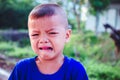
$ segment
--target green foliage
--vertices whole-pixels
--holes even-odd
[[[91,14],[92,13],[94,15],[98,14],[97,13],[97,11],[102,12],[107,9],[110,3],[110,0],[89,0],[89,2],[91,6],[89,10]]]
[[[0,44],[0,53],[2,53],[6,55],[7,56],[11,57],[22,58],[35,56],[35,55],[30,46],[27,45],[23,47],[19,46],[19,43],[13,42],[15,43],[11,42],[0,42],[1,46]]]
[[[89,0],[89,1],[91,5],[94,9],[95,10],[101,10],[99,11],[103,10],[108,7],[108,6],[110,2],[110,0]]]
[[[21,39],[18,43],[19,46],[22,47],[30,46],[30,40],[25,38],[23,39]]]
[[[105,64],[98,62],[90,60],[89,63],[85,64],[87,72],[88,72],[88,77],[89,75],[90,80],[119,80],[120,78],[120,74],[119,73],[120,69],[119,66],[112,66],[108,64]]]
[[[0,53],[4,53],[8,51],[9,53],[9,51],[13,51],[14,50],[12,46],[11,48],[11,43],[5,42],[1,42],[0,40]],[[8,46],[8,44],[9,44],[9,45]]]
[[[0,0],[0,11],[1,9],[0,14],[0,28],[3,29],[9,28],[12,29],[23,29],[27,28],[27,18],[30,11],[33,7],[35,5],[31,4],[33,3],[33,0]]]
[[[10,57],[23,58],[31,57],[35,56],[35,54],[30,47],[21,48],[17,47],[16,48],[15,46],[14,51],[10,51],[7,55]]]
[[[72,19],[68,19],[69,23],[72,28],[72,30],[76,30],[76,26],[77,26],[76,20]]]
[[[93,59],[102,61],[106,62],[109,61],[113,61],[115,59],[114,54],[115,56],[114,51],[114,44],[112,40],[112,38],[111,40],[107,34],[106,34],[96,37],[98,36],[94,36],[96,35],[92,32],[87,31],[87,32],[77,34],[73,34],[71,37],[71,38],[70,42],[66,44],[64,51],[64,54],[70,56],[75,57],[82,61],[86,60],[88,58],[95,58]]]

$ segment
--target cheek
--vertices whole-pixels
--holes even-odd
[[[36,51],[37,47],[37,42],[33,40],[31,40],[31,46],[34,51]]]
[[[63,37],[58,37],[53,39],[53,41],[52,39],[53,43],[60,44],[58,45],[65,43],[66,40],[65,37],[61,36]]]
[[[52,42],[56,49],[57,48],[63,48],[65,43],[66,43],[66,39],[62,37],[59,38],[55,39],[54,38],[53,42]]]

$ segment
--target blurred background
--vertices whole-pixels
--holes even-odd
[[[64,54],[70,57],[72,57],[82,62],[85,67],[88,74],[90,80],[120,80],[120,0],[0,0],[0,80],[7,80],[7,79],[11,72],[16,62],[23,58],[31,57],[35,56],[35,55],[31,48],[29,39],[28,35],[27,24],[28,15],[30,11],[31,11],[33,7],[39,4],[46,3],[57,3],[61,5],[66,11],[68,16],[69,25],[72,29],[72,34],[70,42],[66,45],[64,50]]]

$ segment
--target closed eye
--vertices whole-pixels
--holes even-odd
[[[58,32],[51,32],[48,34],[58,34]]]
[[[32,34],[32,36],[38,36],[40,34]]]

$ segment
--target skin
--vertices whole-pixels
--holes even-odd
[[[28,21],[28,25],[30,40],[33,51],[38,55],[38,58],[36,59],[36,63],[38,67],[38,68],[42,73],[47,74],[52,74],[58,71],[61,66],[62,65],[64,60],[63,51],[65,43],[68,42],[70,37],[71,31],[70,29],[66,29],[67,24],[66,19],[65,19],[58,14],[59,15],[55,15],[48,17],[44,17],[36,19],[31,19],[30,17]]]

